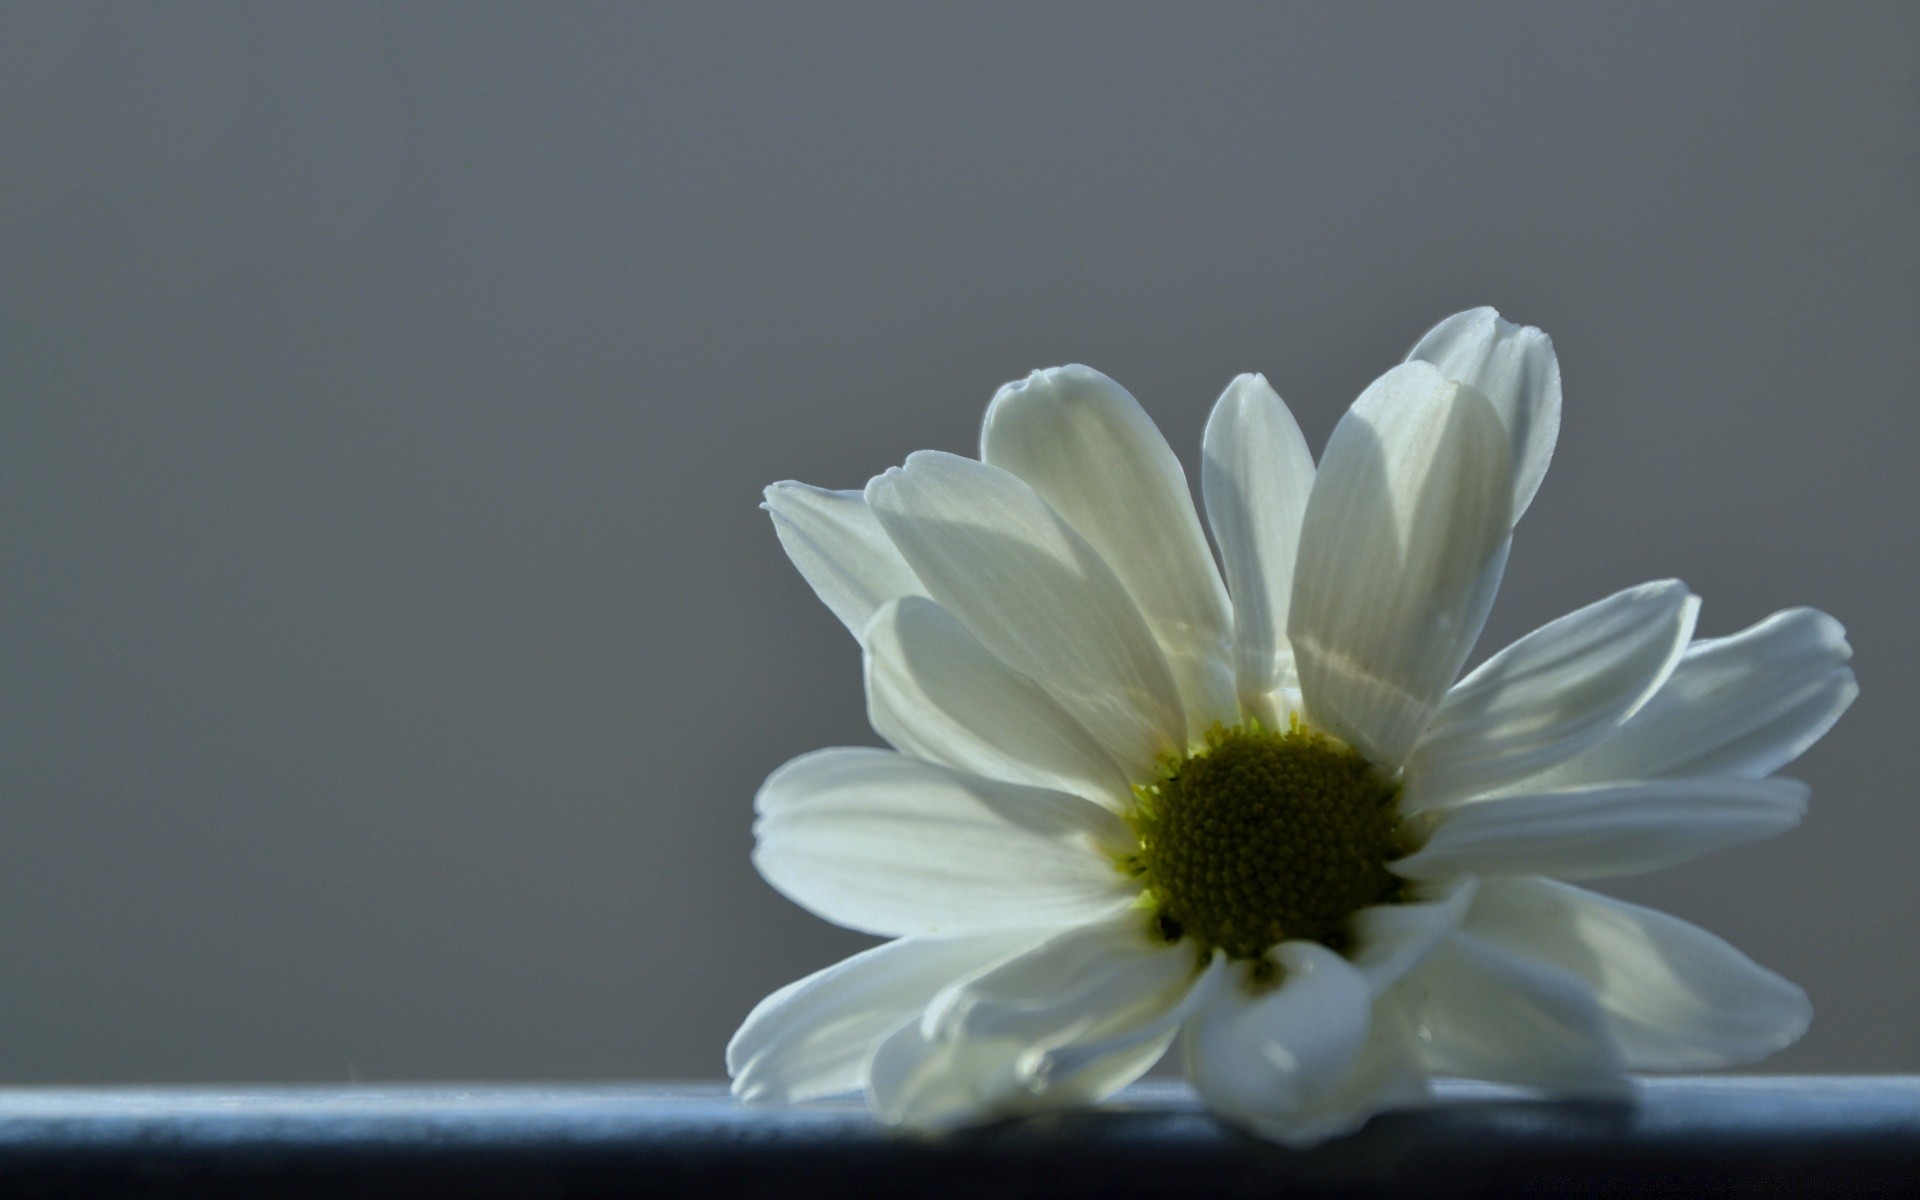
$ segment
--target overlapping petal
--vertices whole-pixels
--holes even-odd
[[[1794,760],[1828,730],[1859,693],[1848,663],[1852,653],[1841,624],[1818,610],[1799,608],[1780,612],[1731,637],[1700,640],[1690,646],[1658,692],[1613,736],[1543,774],[1541,782],[1554,785],[1621,779],[1717,775],[1763,777]]]
[[[1212,994],[1218,973],[1202,974],[1192,956],[1146,943],[1143,918],[1136,913],[1131,921],[1111,921],[1061,933],[1049,941],[955,983],[919,1019],[899,1025],[875,1050],[870,1072],[870,1102],[877,1115],[890,1122],[926,1127],[1094,1101],[1135,1080],[1160,1058],[1196,999]],[[1102,961],[1101,950],[1113,952],[1115,961]]]
[[[1464,922],[1479,882],[1473,876],[1466,876],[1429,887],[1430,895],[1417,896],[1401,903],[1378,905],[1361,910],[1353,916],[1351,960],[1367,979],[1375,995],[1383,993],[1416,968]]]
[[[859,491],[834,491],[789,481],[767,487],[763,507],[771,514],[777,535],[793,564],[832,612],[858,638],[871,617],[885,602],[900,596],[922,594],[926,591],[886,534]]]
[[[905,1020],[879,1042],[869,1063],[866,1099],[873,1114],[884,1122],[936,1130],[996,1116],[1008,1116],[1043,1109],[1047,1096],[1025,1086],[1022,1062],[1029,1048],[1012,1038],[939,1042],[925,1036],[917,1020]],[[1050,1096],[1055,1103],[1066,1106],[1089,1101],[1093,1096],[1061,1090]]]
[[[749,1102],[796,1102],[864,1086],[867,1060],[882,1037],[920,1011],[957,977],[968,975],[1021,950],[1044,934],[1004,930],[958,938],[906,938],[882,944],[783,987],[757,1004],[728,1045],[726,1059],[734,1096]]]
[[[881,750],[830,749],[803,755],[778,769],[757,795],[754,864],[766,880],[795,902],[838,925],[880,935],[954,935],[1010,928],[1061,926],[1110,914],[1133,897],[1109,855],[1131,844],[1131,833],[1113,811],[1070,794],[994,781]]]
[[[1396,368],[1371,385],[1337,426],[1322,461],[1304,517],[1288,630],[1310,719],[1389,768],[1400,766],[1469,654],[1488,613],[1504,564],[1511,522],[1511,469],[1506,432],[1485,397],[1416,361]]]
[[[1415,1024],[1426,1067],[1437,1073],[1585,1095],[1619,1095],[1628,1089],[1621,1059],[1592,991],[1575,975],[1463,932],[1455,935],[1400,987],[1400,997]]]
[[[1301,527],[1315,475],[1314,463],[1298,424],[1263,376],[1250,374],[1237,377],[1221,395],[1210,415],[1203,442],[1202,485],[1208,520],[1221,555],[1233,606],[1236,678],[1242,709],[1277,727],[1269,698],[1279,689],[1298,685],[1286,634]]]
[[[1057,1044],[1107,1035],[1104,1025],[1127,1022],[1137,1008],[1150,1016],[1174,1007],[1193,983],[1201,968],[1191,948],[1150,937],[1148,915],[1134,909],[1114,917],[1066,929],[1030,949],[958,982],[942,992],[924,1013],[922,1029],[930,1037],[940,1041],[972,1036],[1021,1038],[1031,1045]]]
[[[1449,690],[1407,762],[1405,806],[1411,811],[1492,792],[1542,771],[1607,736],[1663,683],[1690,639],[1699,603],[1677,579],[1630,588],[1543,626],[1501,651]]]
[[[1807,1029],[1812,1009],[1803,989],[1757,964],[1723,940],[1678,918],[1544,878],[1489,880],[1477,892],[1465,926],[1473,935],[1517,954],[1573,974],[1593,991],[1607,1029],[1630,1069],[1699,1070],[1754,1062],[1790,1045]]]
[[[1234,618],[1197,516],[1182,466],[1154,423],[1128,391],[1103,374],[1085,366],[1073,365],[1040,371],[1001,388],[989,406],[981,435],[981,461],[1003,469],[1027,482],[1112,567],[1161,645],[1178,684],[1192,736],[1197,740],[1212,723],[1237,721],[1231,642]]]
[[[1516,522],[1532,502],[1550,462],[1560,426],[1562,397],[1561,371],[1550,339],[1539,329],[1507,322],[1493,308],[1481,307],[1448,317],[1422,337],[1407,358],[1431,363],[1447,377],[1468,384],[1489,398],[1509,435],[1514,485],[1512,516]]]
[[[998,660],[951,614],[929,598],[907,596],[882,608],[865,631],[868,716],[873,729],[904,753],[990,778],[1070,792],[1121,810],[1130,800],[1129,781],[1111,755],[1044,689]]]
[[[1005,664],[1042,684],[1112,754],[1133,781],[1149,778],[1157,755],[1185,750],[1188,728],[1180,696],[1165,657],[1134,601],[1106,561],[1027,484],[1001,469],[938,452],[920,452],[868,484],[867,499],[889,536],[933,596]]]

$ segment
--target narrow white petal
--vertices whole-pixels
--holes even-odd
[[[1305,513],[1288,629],[1310,720],[1353,744],[1377,764],[1400,767],[1476,641],[1503,569],[1510,528],[1511,470],[1505,432],[1484,396],[1446,379],[1431,365],[1415,362],[1394,368],[1366,390],[1336,428],[1321,464]]]
[[[1449,316],[1421,339],[1407,357],[1433,364],[1447,377],[1470,385],[1489,398],[1509,434],[1514,480],[1513,520],[1517,521],[1531,503],[1549,466],[1560,424],[1562,393],[1560,369],[1549,337],[1537,328],[1519,326],[1505,320],[1493,309],[1484,307]]]
[[[779,989],[755,1007],[727,1046],[726,1057],[734,1095],[745,1102],[790,1103],[861,1087],[866,1082],[865,1065],[878,1041],[954,981],[1025,948],[1037,935],[1030,932],[998,932],[951,939],[912,938],[893,941],[866,951]]]
[[[1661,686],[1690,639],[1699,604],[1676,579],[1630,588],[1541,627],[1496,654],[1449,691],[1406,764],[1406,805],[1412,810],[1482,795],[1538,773],[1604,738]]]
[[[782,893],[821,917],[847,927],[881,935],[954,935],[1008,928],[1059,926],[1102,916],[1129,902],[1135,891],[1114,866],[1111,854],[1131,844],[1131,833],[1112,811],[1070,794],[989,780],[881,750],[828,749],[795,758],[772,774],[757,794],[754,862],[764,878]]]
[[[1185,703],[1190,735],[1197,738],[1215,721],[1231,724],[1237,720],[1230,641],[1233,620],[1227,597],[1206,542],[1181,465],[1148,414],[1125,388],[1092,368],[1074,365],[1040,371],[1000,389],[988,409],[981,435],[981,460],[1023,479],[1112,566],[1164,651]]]
[[[960,986],[975,986],[979,1003],[959,1002],[971,1011],[962,1017],[940,999],[925,1019],[903,1023],[884,1039],[872,1057],[868,1081],[870,1106],[883,1121],[936,1128],[992,1117],[1097,1101],[1142,1075],[1165,1052],[1195,992],[1209,984],[1189,953],[1172,971],[1141,970],[1136,952],[1125,952],[1132,965],[1110,975],[1108,988],[1084,988],[1088,973],[1102,970],[1088,955],[1092,942],[1074,946],[1071,933],[1051,943],[1079,964],[1050,971],[1039,947]]]
[[[1859,691],[1847,663],[1852,653],[1840,623],[1815,609],[1801,608],[1780,612],[1731,637],[1694,641],[1658,692],[1614,735],[1542,775],[1542,782],[1561,784],[1647,777],[1724,774],[1761,778],[1789,763],[1822,736],[1853,701]]]
[[[1414,1021],[1427,1066],[1435,1072],[1579,1094],[1618,1095],[1628,1088],[1618,1050],[1611,1041],[1592,990],[1570,972],[1532,960],[1466,933],[1457,933],[1398,989]]]
[[[1500,796],[1431,812],[1437,826],[1419,851],[1392,864],[1394,872],[1411,879],[1445,879],[1461,873],[1500,875],[1542,874],[1564,879],[1587,879],[1629,875],[1662,869],[1726,847],[1777,834],[1795,826],[1803,816],[1809,789],[1798,780],[1707,777],[1578,787],[1555,791]]]
[[[1424,961],[1465,919],[1478,883],[1471,876],[1435,888],[1433,896],[1412,902],[1379,905],[1359,911],[1352,919],[1353,946],[1348,953],[1355,967],[1365,975],[1376,995],[1384,992]]]
[[[1034,1043],[1058,1044],[1108,1037],[1115,1028],[1140,1024],[1139,1009],[1155,1015],[1172,1007],[1190,989],[1202,966],[1190,946],[1168,943],[1150,933],[1148,914],[1135,908],[1109,919],[1064,930],[1022,954],[952,984],[926,1010],[921,1028],[934,1041],[967,1037],[1012,1037]]]
[[[898,596],[925,594],[925,589],[879,524],[860,491],[833,491],[787,480],[767,487],[763,506],[772,517],[777,536],[794,565],[836,617],[857,637],[879,606]]]
[[[1336,953],[1313,942],[1284,942],[1274,953],[1285,973],[1280,987],[1256,996],[1234,985],[1225,987],[1187,1023],[1183,1044],[1187,1073],[1209,1109],[1262,1135],[1294,1145],[1307,1145],[1356,1128],[1379,1109],[1417,1100],[1424,1092],[1424,1076],[1414,1068],[1411,1044],[1397,1025],[1373,1021],[1373,993],[1365,977]]]
[[[1004,663],[1044,686],[1119,762],[1131,781],[1149,778],[1157,754],[1186,750],[1187,726],[1179,694],[1161,648],[1111,566],[1026,483],[998,468],[938,452],[920,452],[868,484],[867,499],[890,536],[932,595]]]
[[[1286,633],[1301,526],[1316,470],[1304,437],[1290,412],[1262,375],[1250,374],[1237,377],[1221,395],[1209,419],[1203,441],[1202,486],[1208,519],[1223,562],[1233,605],[1236,673],[1242,709],[1258,713],[1272,692],[1298,685]]]
[[[1594,992],[1606,1025],[1632,1070],[1700,1070],[1755,1062],[1795,1042],[1810,1023],[1811,1006],[1803,989],[1757,964],[1723,940],[1676,917],[1566,885],[1538,878],[1488,881],[1475,898],[1466,926],[1476,937],[1577,976]]]
[[[925,597],[905,597],[882,608],[865,630],[868,715],[874,730],[906,754],[995,779],[1069,792],[1121,809],[1131,802],[1129,782],[1111,755],[1046,691],[996,658],[950,612]]]

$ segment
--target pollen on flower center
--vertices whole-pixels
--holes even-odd
[[[1304,938],[1342,949],[1347,920],[1357,910],[1394,899],[1400,884],[1385,864],[1398,853],[1397,790],[1352,748],[1297,724],[1282,734],[1252,724],[1210,732],[1205,749],[1165,765],[1162,779],[1136,788],[1136,805],[1129,817],[1142,846],[1121,865],[1141,877],[1166,937],[1191,937],[1204,948],[1218,948],[1234,958],[1256,959],[1280,941]]]

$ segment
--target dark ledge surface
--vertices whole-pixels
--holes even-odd
[[[741,1108],[715,1085],[428,1086],[329,1088],[0,1089],[0,1196],[532,1197],[917,1195],[950,1197],[1127,1196],[1834,1195],[1920,1195],[1920,1077],[1815,1078],[1687,1078],[1647,1081],[1635,1103],[1551,1103],[1481,1086],[1448,1084],[1436,1109],[1382,1116],[1356,1135],[1302,1153],[1263,1143],[1213,1121],[1181,1085],[1139,1085],[1098,1110],[1005,1123],[934,1139],[876,1128],[855,1100],[786,1108]]]

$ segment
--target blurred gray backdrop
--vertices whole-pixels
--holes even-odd
[[[1816,790],[1801,831],[1614,890],[1704,923],[1811,989],[1815,1029],[1773,1067],[1807,1071],[1920,1070],[1920,799],[1912,793],[1920,702],[1919,590],[1920,8],[1911,4],[933,5],[8,4],[0,32],[0,1080],[39,1081],[718,1076],[723,1040],[763,992],[865,944],[781,901],[748,865],[751,794],[767,770],[810,747],[867,743],[855,646],[785,563],[758,500],[773,479],[852,487],[921,446],[968,452],[994,386],[1038,366],[1084,360],[1133,388],[1192,467],[1207,406],[1235,372],[1265,371],[1318,447],[1349,400],[1440,316],[1483,303],[1552,333],[1566,373],[1565,431],[1481,651],[1626,584],[1679,574],[1706,597],[1702,631],[1720,635],[1789,604],[1823,606],[1850,626],[1863,699],[1797,770]]]

